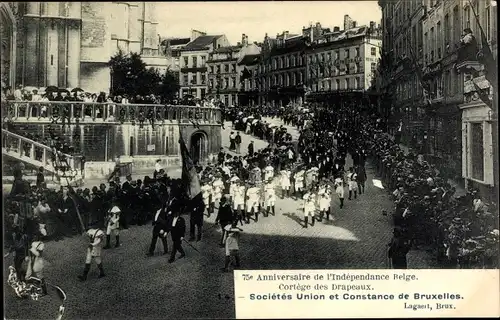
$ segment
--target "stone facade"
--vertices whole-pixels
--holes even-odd
[[[25,86],[43,87],[52,86],[67,88],[81,87],[90,92],[109,91],[111,76],[107,63],[111,57],[119,48],[127,52],[139,52],[148,66],[162,71],[166,70],[170,61],[163,56],[159,49],[160,45],[156,29],[158,23],[156,19],[155,4],[150,2],[27,2],[12,5],[2,3],[2,32],[9,36],[6,45],[7,53],[2,54],[2,61],[9,61],[8,79],[2,66],[2,76],[11,86],[19,84]]]

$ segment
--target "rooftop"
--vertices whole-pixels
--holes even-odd
[[[238,52],[244,46],[240,45],[236,45],[238,46],[231,46],[218,48],[213,51],[213,53],[223,53]]]
[[[207,48],[215,40],[222,36],[223,35],[209,35],[205,36],[201,36],[188,43],[184,48],[183,50],[186,51],[192,51],[203,50]]]

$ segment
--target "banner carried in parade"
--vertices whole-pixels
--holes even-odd
[[[188,149],[184,140],[182,134],[180,127],[179,128],[179,141],[181,154],[182,164],[182,180],[186,187],[186,191],[190,199],[193,199],[197,196],[201,196],[201,188],[199,178],[195,167]]]

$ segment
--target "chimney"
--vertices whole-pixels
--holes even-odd
[[[247,36],[244,34],[242,34],[241,43],[241,45],[246,46],[248,44],[247,41]]]
[[[340,27],[338,26],[334,26],[333,31],[334,32],[340,32]]]
[[[372,32],[374,31],[376,27],[376,23],[374,21],[370,21],[370,31]]]
[[[352,28],[356,28],[357,26],[357,22],[356,21],[352,21]]]
[[[284,31],[284,38],[285,40],[288,39],[289,35],[289,31]]]

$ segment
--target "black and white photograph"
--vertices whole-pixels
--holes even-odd
[[[234,270],[314,270],[499,269],[498,156],[497,3],[490,0],[380,0],[376,1],[144,2],[0,2],[4,313],[4,319],[162,319],[235,318]]]

